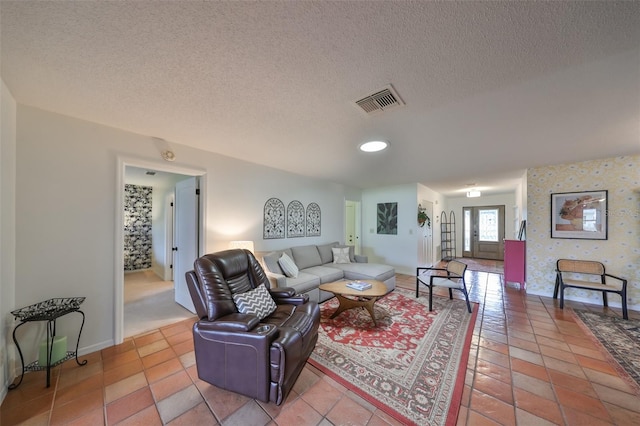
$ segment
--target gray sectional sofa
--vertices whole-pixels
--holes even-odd
[[[395,271],[393,267],[383,264],[367,263],[368,257],[354,254],[353,246],[340,245],[337,241],[327,244],[298,246],[262,254],[262,263],[272,287],[292,287],[299,293],[307,293],[312,301],[322,302],[334,296],[333,294],[319,289],[319,285],[342,279],[352,280],[363,279],[373,279],[384,282],[390,292],[395,288]],[[299,270],[297,277],[286,276],[278,261],[284,252],[295,262]],[[349,246],[349,257],[350,263],[334,263],[333,248],[343,248]]]

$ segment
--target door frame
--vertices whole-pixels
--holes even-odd
[[[116,179],[115,222],[115,253],[114,262],[115,266],[114,283],[114,344],[121,344],[124,339],[124,223],[124,190],[125,172],[127,166],[200,177],[200,217],[198,226],[199,238],[199,254],[205,253],[206,206],[206,171],[201,168],[182,166],[155,161],[119,156],[117,160]]]

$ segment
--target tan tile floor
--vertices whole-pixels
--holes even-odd
[[[84,368],[68,362],[54,369],[51,388],[45,388],[43,372],[27,374],[20,388],[8,393],[0,409],[0,425],[5,426],[17,424],[40,425],[153,424],[191,425],[195,424],[270,425],[385,425],[398,423],[310,365],[304,369],[293,390],[283,405],[267,404],[216,388],[197,378],[190,327],[193,320],[187,320],[126,340],[123,344],[81,357],[90,361]],[[631,386],[620,377],[602,349],[591,340],[574,321],[570,312],[557,309],[553,299],[527,295],[516,286],[504,286],[499,275],[468,271],[471,297],[480,309],[474,333],[458,425],[623,425],[640,424],[640,398]],[[398,286],[415,289],[415,277],[398,274]],[[602,312],[603,307],[570,303]]]

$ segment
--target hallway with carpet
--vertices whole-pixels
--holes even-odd
[[[174,281],[164,281],[151,270],[128,272],[124,274],[124,337],[130,337],[196,316],[174,301]]]

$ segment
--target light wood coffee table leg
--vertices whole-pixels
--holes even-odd
[[[374,313],[374,304],[378,297],[361,297],[357,299],[351,299],[339,294],[335,294],[339,301],[339,305],[335,312],[330,316],[331,320],[341,313],[346,310],[355,308],[360,307],[364,307],[369,313],[372,319],[375,327],[377,324]]]

